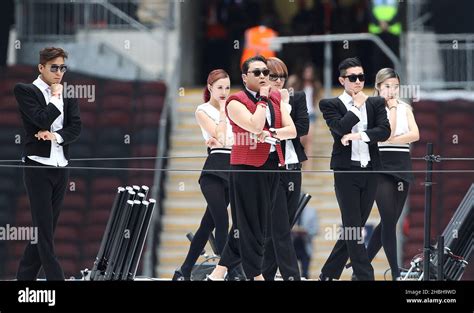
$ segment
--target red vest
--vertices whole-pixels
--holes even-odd
[[[252,134],[235,123],[228,117],[232,126],[232,130],[234,135],[234,143],[232,148],[230,164],[235,165],[249,165],[257,167],[264,165],[268,158],[270,151],[271,145],[267,143],[261,143],[254,139]],[[247,95],[244,91],[241,91],[232,95],[227,99],[227,105],[230,101],[235,100],[245,105],[249,112],[253,114],[255,113],[257,106]],[[281,97],[279,92],[275,91],[271,93],[269,98],[274,107],[275,117],[274,127],[278,129],[282,127],[282,118],[280,108],[280,101]],[[279,159],[280,165],[284,165],[284,160],[281,145],[276,145],[276,149]],[[264,130],[268,131],[269,127],[265,122]]]

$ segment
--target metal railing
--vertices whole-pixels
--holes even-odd
[[[358,41],[371,41],[378,46],[381,50],[393,63],[395,68],[399,73],[403,73],[403,69],[400,60],[392,50],[376,35],[368,33],[362,33],[358,34],[339,34],[319,35],[299,36],[277,37],[271,40],[271,47],[276,50],[280,50],[283,44],[312,43],[325,43],[324,54],[324,83],[325,97],[330,97],[332,88],[332,55],[331,42]]]
[[[423,89],[457,89],[474,90],[474,34],[444,34],[408,33],[407,38],[407,73],[410,84],[419,85]]]
[[[128,29],[149,32],[153,29],[159,27],[171,29],[175,27],[175,3],[165,0],[148,1],[144,0],[16,0],[16,15],[18,38],[30,41],[67,40],[73,40],[78,30],[107,29]]]

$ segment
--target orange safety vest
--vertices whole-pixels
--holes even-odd
[[[241,67],[245,60],[254,56],[259,55],[263,56],[266,58],[271,57],[275,57],[276,55],[274,51],[270,49],[270,39],[278,36],[278,33],[272,29],[265,26],[256,26],[246,30],[245,35],[245,45],[241,59]]]

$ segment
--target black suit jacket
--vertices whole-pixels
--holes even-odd
[[[334,140],[331,161],[330,165],[332,169],[348,169],[351,165],[352,142],[347,146],[342,145],[341,138],[346,134],[351,133],[352,127],[359,122],[359,118],[352,112],[347,110],[343,102],[338,98],[324,99],[320,101],[319,106],[325,120],[329,127]],[[366,133],[370,140],[369,145],[369,151],[373,170],[381,170],[381,165],[377,143],[388,139],[391,133],[390,126],[385,108],[385,100],[380,97],[369,97],[366,102],[366,106],[368,123]]]
[[[293,96],[290,97],[290,104],[292,108],[290,115],[295,125],[297,133],[297,137],[291,140],[300,163],[308,159],[305,153],[303,145],[301,144],[300,137],[307,135],[309,130],[309,119],[306,101],[306,96],[304,92],[295,92]],[[285,153],[286,140],[282,140],[282,145],[283,153]]]
[[[34,135],[43,130],[49,130],[54,121],[62,113],[51,103],[47,104],[40,89],[32,84],[25,84],[19,83],[14,88],[14,92],[18,105],[26,134],[24,156],[33,155],[44,157],[50,157],[52,142],[50,141],[38,140]],[[80,118],[80,113],[77,99],[63,98],[64,106],[64,124],[61,130],[56,131],[64,140],[61,144],[63,148],[65,158],[69,160],[69,145],[78,139],[81,131],[82,126]]]

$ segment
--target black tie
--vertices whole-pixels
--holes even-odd
[[[271,120],[270,128],[274,128],[275,126],[275,113],[274,108],[271,101],[270,100],[269,98],[267,101],[268,106],[270,110]]]

